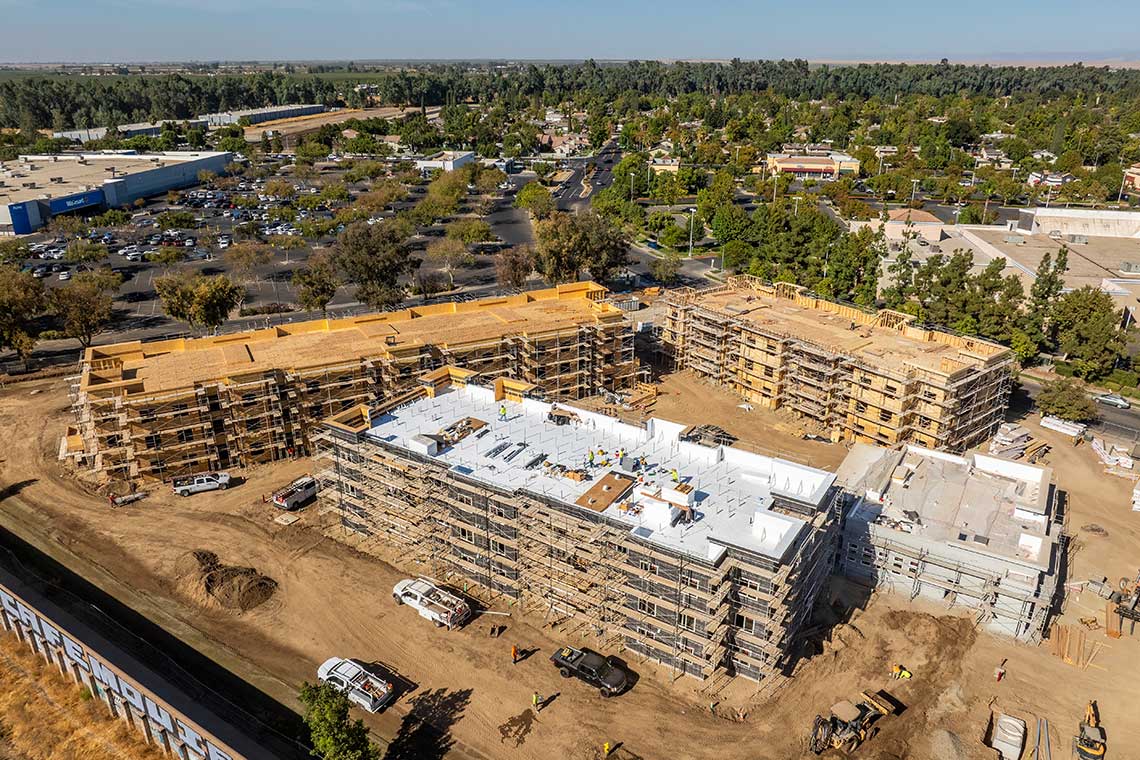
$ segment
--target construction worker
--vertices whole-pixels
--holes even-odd
[[[671,471],[671,478],[674,483],[679,483],[679,471],[674,467]]]
[[[499,410],[499,421],[505,421],[507,417],[507,408],[505,403],[500,405]]]
[[[611,750],[611,746],[609,742],[605,742],[603,745],[603,757],[609,757]]]
[[[595,456],[594,452],[591,448],[588,453],[588,462],[591,467],[593,467],[595,463]]]
[[[892,664],[892,677],[896,679],[910,679],[912,676],[911,672],[900,664]]]
[[[533,692],[532,697],[532,705],[536,713],[540,713],[543,705],[544,705],[545,699],[537,692]]]
[[[517,664],[519,655],[519,650],[517,645],[511,645],[511,652],[512,664]]]

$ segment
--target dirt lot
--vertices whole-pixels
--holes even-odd
[[[8,445],[0,456],[0,523],[35,540],[73,568],[282,702],[296,706],[295,689],[325,657],[336,654],[387,664],[411,682],[392,710],[366,720],[393,758],[596,758],[604,741],[619,743],[618,758],[786,758],[803,757],[813,715],[863,689],[888,689],[907,709],[883,721],[882,732],[857,755],[868,760],[994,757],[979,745],[992,701],[1031,722],[1039,714],[1051,719],[1054,747],[1065,748],[1088,699],[1098,698],[1110,741],[1110,756],[1124,758],[1140,741],[1140,723],[1133,718],[1140,694],[1133,667],[1140,648],[1136,639],[1113,640],[1086,671],[1065,664],[1047,652],[975,632],[972,618],[896,596],[875,596],[861,609],[844,609],[866,592],[836,581],[837,612],[847,618],[783,687],[763,705],[755,703],[756,684],[740,681],[715,697],[698,691],[703,685],[688,678],[673,682],[668,671],[623,654],[641,678],[630,693],[605,703],[580,683],[561,680],[545,659],[562,639],[538,620],[485,617],[456,632],[439,631],[390,600],[389,591],[402,572],[325,535],[317,511],[311,508],[291,527],[272,522],[278,513],[262,501],[262,495],[313,466],[307,460],[248,471],[245,483],[231,490],[182,499],[160,492],[128,507],[111,510],[104,495],[80,487],[54,459],[68,403],[63,380],[43,380],[9,387],[0,394],[0,428]],[[1134,573],[1140,544],[1127,497],[1132,484],[1094,474],[1091,450],[1056,447],[1051,460],[1072,495],[1074,525],[1096,522],[1107,535],[1078,534],[1075,576]],[[738,426],[758,443],[773,443],[767,415],[739,410],[701,385],[699,411],[678,394],[661,397],[660,416]],[[833,466],[843,449],[781,436],[775,445],[792,447],[822,466]],[[890,663],[903,662],[916,674],[911,681],[890,681]],[[554,699],[537,717],[529,708],[532,690]],[[537,651],[517,666],[509,661],[510,644]],[[501,639],[488,637],[489,624],[506,622],[509,628]],[[1006,680],[995,684],[992,670],[1006,658]]]
[[[289,137],[314,131],[327,124],[337,124],[352,119],[382,118],[387,119],[401,118],[406,114],[414,112],[419,109],[405,109],[393,106],[385,106],[365,109],[347,109],[287,119],[281,119],[257,124],[245,129],[244,136],[247,142],[258,142],[261,138],[261,134],[266,131],[273,131],[285,137]],[[426,114],[429,119],[438,115],[440,109],[435,107],[426,109]]]

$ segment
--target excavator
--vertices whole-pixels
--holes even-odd
[[[1102,760],[1106,754],[1106,737],[1104,729],[1100,725],[1099,713],[1095,700],[1088,703],[1084,719],[1080,725],[1078,735],[1074,737],[1074,749],[1077,757],[1081,760]]]
[[[818,756],[828,750],[837,749],[845,753],[852,752],[877,733],[877,727],[873,725],[878,719],[893,712],[893,707],[882,692],[875,695],[863,691],[859,703],[844,700],[832,706],[830,715],[827,719],[820,715],[816,715],[810,740],[810,750]]]

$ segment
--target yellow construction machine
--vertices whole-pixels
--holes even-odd
[[[883,692],[874,695],[864,690],[858,703],[845,700],[832,706],[829,718],[817,715],[814,722],[810,742],[810,749],[814,754],[819,755],[830,749],[839,749],[849,754],[877,733],[878,727],[874,725],[880,718],[895,711],[892,704]]]
[[[1102,760],[1106,754],[1106,738],[1104,730],[1100,725],[1099,714],[1095,700],[1087,704],[1085,716],[1079,727],[1079,734],[1075,736],[1073,745],[1077,757],[1081,760]]]

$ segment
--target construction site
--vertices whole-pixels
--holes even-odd
[[[869,312],[852,305],[832,302],[809,294],[803,287],[788,283],[769,285],[750,275],[728,276],[726,284],[700,290],[685,288],[669,291],[662,340],[663,364],[676,370],[689,369],[735,392],[746,401],[766,409],[789,408],[820,425],[834,442],[866,442],[889,446],[907,442],[936,450],[961,451],[987,439],[1003,421],[1010,391],[1014,357],[1010,350],[992,342],[916,326],[913,316],[889,310]]]
[[[1040,642],[1051,613],[1060,607],[1058,580],[1066,536],[1051,469],[975,453],[959,456],[911,446],[895,450],[857,443],[839,468],[838,479],[844,491],[845,515],[842,546],[838,554],[838,570],[853,578],[888,588],[913,599],[920,596],[973,612],[976,624],[991,632],[1034,643]]]
[[[688,371],[662,377],[652,412],[628,428],[602,422],[564,401],[550,407],[528,383],[446,369],[410,380],[407,399],[384,411],[384,401],[343,410],[348,419],[313,429],[317,447],[340,451],[339,465],[362,472],[357,496],[328,487],[318,503],[285,513],[268,495],[308,474],[326,479],[338,461],[308,456],[234,469],[235,487],[182,499],[163,483],[139,482],[140,499],[108,506],[108,491],[58,459],[59,441],[73,421],[66,378],[29,379],[0,388],[0,425],[14,442],[0,458],[0,524],[293,711],[302,711],[296,691],[330,655],[383,663],[412,684],[383,714],[358,713],[389,758],[600,758],[604,742],[622,744],[610,757],[769,760],[809,756],[814,716],[844,718],[834,707],[885,690],[907,709],[877,719],[853,757],[869,760],[994,760],[987,727],[1015,716],[1027,724],[1026,753],[1049,736],[1059,756],[1079,731],[1088,701],[1095,699],[1111,757],[1128,757],[1140,734],[1132,714],[1140,695],[1133,668],[1140,646],[1136,589],[1118,590],[1120,578],[1135,578],[1140,544],[1131,505],[1133,480],[1108,475],[1096,452],[1027,412],[1009,418],[1050,448],[1041,465],[1054,473],[1009,480],[965,455],[966,465],[928,462],[886,489],[890,504],[864,497],[864,508],[886,515],[873,529],[899,543],[928,528],[966,564],[981,565],[979,550],[999,555],[1010,532],[1041,535],[1021,510],[1038,505],[1028,484],[1052,483],[1048,534],[1041,546],[1061,557],[1064,599],[1042,642],[983,620],[964,580],[958,594],[942,595],[936,571],[924,572],[919,595],[911,577],[887,583],[847,575],[832,556],[821,563],[822,584],[809,618],[778,644],[792,656],[789,677],[749,678],[746,657],[728,647],[719,667],[691,668],[640,653],[639,642],[671,655],[674,644],[646,638],[626,623],[673,632],[713,656],[712,639],[663,618],[684,569],[713,581],[738,550],[756,567],[771,559],[746,518],[716,509],[736,493],[749,497],[752,517],[765,509],[761,485],[732,474],[783,462],[811,462],[802,472],[843,473],[847,447],[803,437],[803,425],[790,412],[745,409],[739,396]],[[454,630],[438,628],[390,600],[389,589],[413,575],[429,575],[475,601],[473,620]],[[603,703],[595,689],[563,679],[546,656],[566,646],[587,646],[622,660],[636,677],[630,691]],[[780,481],[764,519],[804,520],[800,536],[831,535],[833,549],[844,547],[837,523],[841,509],[851,518],[853,484],[822,530],[796,511],[812,498],[784,497]],[[744,575],[718,588],[683,590],[681,615],[694,617],[723,591],[737,627],[756,596]],[[673,466],[681,485],[697,482],[693,523],[679,500],[676,526],[649,494],[674,497]],[[240,573],[263,592],[252,600],[210,581],[224,573]],[[991,530],[973,503],[992,498],[998,529]],[[771,607],[779,614],[798,615],[802,606],[792,593]],[[600,464],[623,447],[638,468]],[[592,621],[603,597],[612,596],[599,637]],[[953,516],[962,466],[975,471]],[[616,503],[596,511],[626,478],[635,483]],[[535,690],[555,701],[536,716],[530,701]],[[778,571],[756,572],[757,580],[778,577],[797,554],[793,547]],[[752,641],[744,628],[727,632],[722,644]],[[785,622],[756,613],[754,618],[778,635]],[[753,447],[767,453],[747,466],[737,458]],[[785,583],[813,593],[792,568]],[[430,495],[437,505],[427,522],[421,499]],[[938,504],[916,506],[922,493],[937,494]],[[1067,541],[1053,529],[1063,508]],[[417,467],[427,473],[426,487],[407,474]],[[661,605],[649,618],[635,600]],[[511,645],[534,655],[513,663]],[[727,546],[718,566],[708,549]],[[914,677],[891,679],[897,664]],[[613,580],[600,590],[589,585],[598,577]],[[400,531],[425,536],[422,548]],[[482,452],[511,443],[489,460]],[[609,555],[604,571],[590,559]],[[483,401],[457,403],[467,393]]]
[[[637,374],[632,328],[618,308],[604,301],[606,288],[585,281],[511,296],[431,305],[344,319],[307,321],[263,330],[202,338],[123,343],[87,348],[71,390],[75,422],[61,441],[61,455],[111,480],[153,480],[303,456],[312,451],[311,433],[315,422],[355,405],[374,403],[412,387],[422,372],[446,365],[467,367],[491,377],[508,376],[541,385],[552,399],[574,399],[632,386]]]
[[[571,627],[609,647],[622,646],[680,673],[702,679],[735,674],[757,680],[789,670],[798,635],[829,572],[836,530],[833,473],[733,448],[683,441],[685,426],[652,417],[641,427],[601,414],[542,400],[536,386],[501,378],[489,381],[469,371],[446,367],[423,376],[420,387],[379,406],[352,408],[326,421],[317,437],[322,462],[323,498],[350,531],[366,538],[356,548],[399,554],[398,563],[426,567],[436,576],[457,575],[490,591],[489,600],[505,599],[545,620],[572,621]]]

